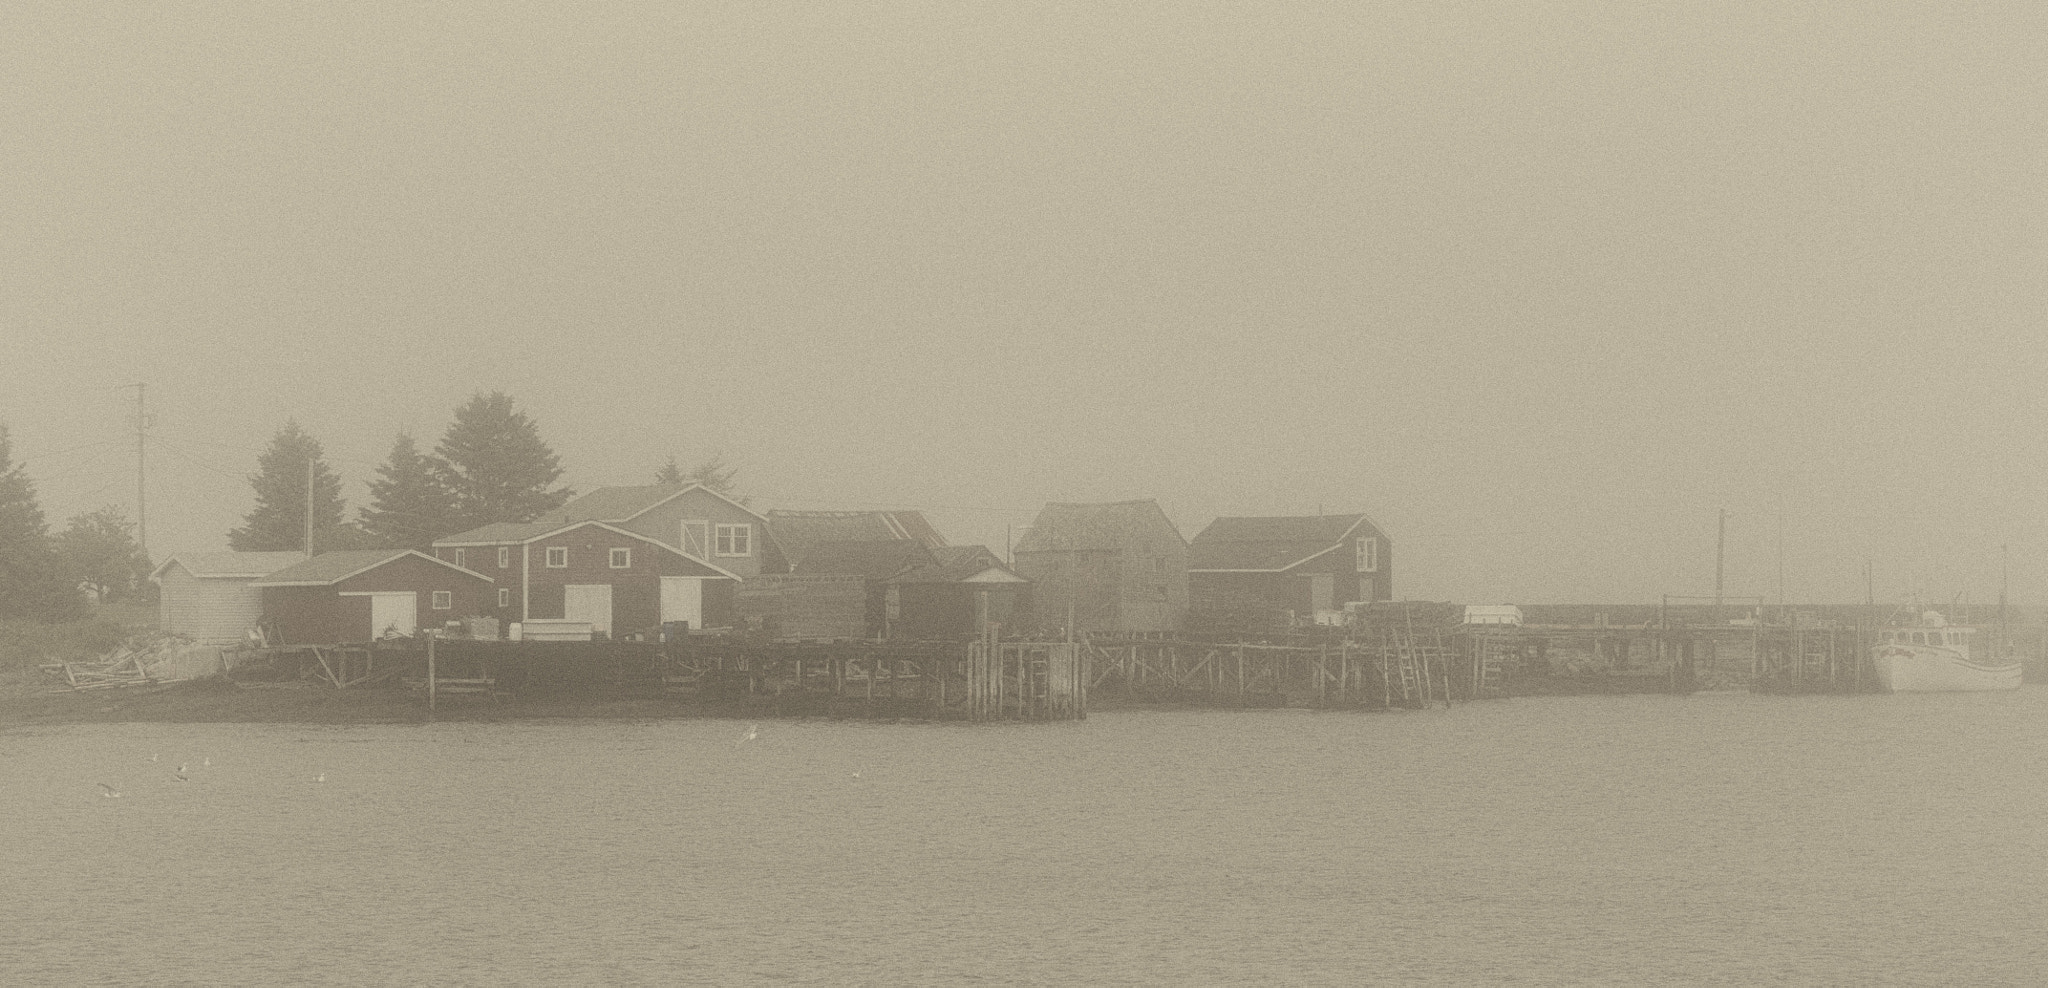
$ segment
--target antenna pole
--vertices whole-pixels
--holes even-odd
[[[148,558],[145,470],[146,458],[146,430],[148,422],[145,403],[146,383],[137,383],[136,414],[136,450],[137,454],[136,477],[138,532],[138,543],[144,557]]]
[[[1717,624],[1723,619],[1723,594],[1724,580],[1726,509],[1722,508],[1718,512],[1716,569],[1714,606],[1715,620]]]
[[[314,459],[309,455],[307,460],[306,471],[308,489],[306,499],[305,552],[310,559],[314,554],[313,532],[314,520]]]

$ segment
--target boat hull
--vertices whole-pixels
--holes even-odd
[[[1877,680],[1885,690],[1892,692],[1983,691],[2017,689],[2021,686],[2021,665],[2016,662],[2005,664],[1986,664],[1970,660],[1956,650],[1923,646],[1886,645],[1878,647],[1873,656]]]

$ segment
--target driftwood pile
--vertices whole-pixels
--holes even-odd
[[[64,678],[70,690],[104,689],[149,684],[191,677],[190,662],[181,661],[194,646],[192,640],[177,635],[160,634],[133,638],[99,659],[87,662],[60,662],[40,666],[44,672]]]

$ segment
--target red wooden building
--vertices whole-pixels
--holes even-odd
[[[1195,630],[1218,632],[1278,631],[1291,624],[1334,618],[1347,604],[1392,599],[1392,546],[1384,531],[1364,514],[1322,516],[1217,518],[1190,543],[1189,578],[1191,625]]]
[[[555,619],[589,622],[594,632],[615,637],[637,632],[654,632],[662,623],[685,622],[692,628],[729,626],[733,620],[733,589],[741,576],[696,557],[659,539],[603,521],[498,523],[434,543],[439,559],[492,574],[498,585],[488,613],[505,623]]]
[[[271,573],[251,584],[262,593],[263,622],[278,642],[285,644],[324,644],[368,641],[392,633],[409,635],[421,628],[439,627],[448,621],[487,614],[494,582],[488,576],[414,550],[360,550],[323,553]]]

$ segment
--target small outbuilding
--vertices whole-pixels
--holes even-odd
[[[1007,629],[1024,622],[1031,614],[1031,584],[1008,567],[984,545],[942,547],[930,550],[934,560],[886,580],[885,614],[889,636],[930,640],[948,640],[974,637],[980,633],[983,620]]]
[[[490,577],[418,551],[393,549],[326,552],[276,571],[253,583],[263,594],[263,619],[278,644],[324,644],[367,641],[393,635],[408,635],[455,620],[488,614],[494,582]]]
[[[160,587],[159,630],[182,636],[204,643],[224,643],[244,640],[261,622],[263,611],[262,591],[253,584],[265,576],[308,558],[303,552],[204,552],[175,554],[165,559],[148,577]]]

